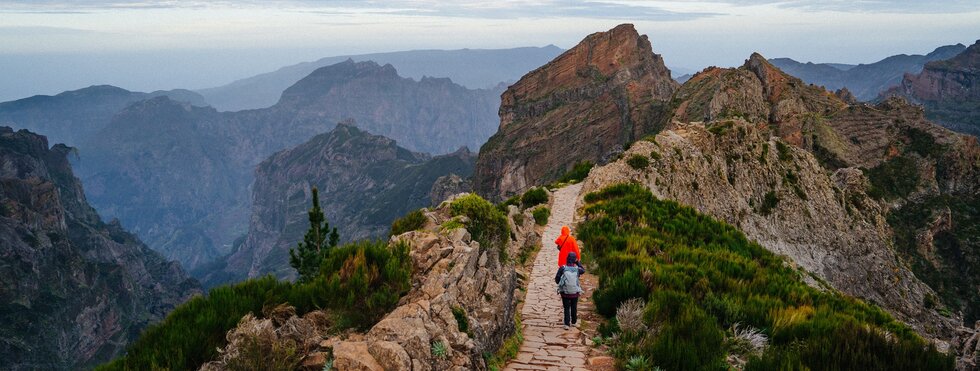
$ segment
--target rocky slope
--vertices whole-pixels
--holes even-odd
[[[924,106],[927,117],[951,129],[980,136],[980,39],[964,51],[952,58],[927,63],[920,73],[910,73],[905,75],[900,84],[883,93],[884,96],[901,96],[913,102]]]
[[[168,258],[179,260],[189,270],[196,270],[208,262],[231,251],[234,240],[247,232],[250,192],[254,167],[273,153],[303,143],[313,136],[329,131],[341,120],[352,118],[365,130],[390,137],[408,149],[433,153],[449,153],[463,146],[476,149],[493,131],[499,91],[466,89],[446,79],[428,78],[418,81],[400,77],[390,65],[380,66],[372,62],[347,62],[318,69],[285,91],[279,103],[270,108],[237,112],[221,112],[209,107],[196,107],[164,98],[156,98],[131,105],[115,116],[111,123],[90,140],[80,145],[79,175],[90,188],[92,204],[107,217],[115,217]]]
[[[624,24],[610,30],[593,34],[549,63],[527,74],[503,93],[499,112],[500,124],[497,133],[481,148],[474,180],[474,189],[486,197],[499,199],[522,192],[530,186],[555,180],[579,161],[602,162],[621,150],[622,146],[662,127],[667,102],[677,87],[661,57],[653,52],[648,37],[639,35],[632,25]]]
[[[223,349],[221,358],[202,366],[201,370],[225,370],[240,353],[240,344],[247,344],[249,337],[274,335],[281,339],[290,339],[299,344],[315,344],[306,347],[300,369],[321,370],[330,356],[334,368],[341,370],[487,370],[487,354],[492,355],[515,330],[514,321],[520,277],[513,265],[499,259],[503,256],[514,257],[540,239],[529,210],[521,214],[515,206],[510,207],[508,217],[511,238],[506,244],[506,254],[500,255],[493,247],[481,246],[465,228],[443,228],[453,219],[447,203],[437,208],[423,211],[427,222],[421,229],[390,238],[389,244],[404,242],[411,246],[410,255],[412,262],[411,290],[399,302],[399,306],[364,333],[326,334],[315,325],[322,312],[308,313],[302,317],[288,315],[259,320],[248,316],[240,322],[237,328],[229,332],[228,339],[239,339]],[[434,354],[435,343],[444,347],[444,354]]]
[[[823,86],[829,90],[835,90],[846,88],[854,93],[859,100],[866,101],[874,100],[881,92],[899,83],[905,73],[919,73],[928,62],[949,59],[962,52],[966,47],[961,44],[941,46],[926,55],[894,55],[873,63],[856,65],[845,65],[830,63],[801,63],[789,58],[776,58],[768,60],[774,65],[789,74],[799,78],[807,83]]]
[[[172,308],[200,290],[197,282],[188,278],[178,264],[165,260],[115,223],[105,224],[87,203],[80,183],[74,176],[67,160],[73,149],[60,144],[49,149],[46,137],[23,130],[16,132],[7,127],[0,127],[0,257],[4,258],[0,270],[0,355],[5,369],[77,369],[93,365],[119,355],[127,343],[134,339],[146,325],[161,318]]]
[[[564,50],[553,45],[542,47],[527,47],[508,49],[419,50],[331,57],[284,67],[275,71],[239,80],[223,86],[199,90],[212,106],[222,111],[233,111],[264,108],[274,105],[285,90],[317,69],[343,62],[349,59],[359,62],[372,61],[381,65],[391,64],[405,77],[421,80],[426,77],[444,77],[470,89],[490,88],[502,83],[509,83],[517,80],[520,76],[552,59]]]
[[[349,122],[340,124],[331,132],[319,135],[297,147],[277,153],[261,163],[257,168],[252,193],[252,212],[247,236],[231,255],[222,259],[223,268],[210,267],[210,272],[202,272],[209,284],[272,273],[280,277],[292,278],[296,272],[288,265],[288,250],[300,241],[308,226],[307,213],[311,200],[310,190],[315,185],[320,191],[320,198],[327,220],[339,230],[342,241],[384,237],[392,222],[412,210],[431,205],[430,193],[437,179],[444,176],[470,177],[475,157],[464,149],[451,154],[434,157],[402,148],[389,138],[370,134],[355,127]]]
[[[47,134],[52,142],[77,146],[108,125],[113,115],[132,103],[160,96],[167,96],[174,100],[201,106],[206,105],[203,97],[193,92],[185,90],[158,91],[150,93],[134,92],[108,85],[89,87],[73,91],[67,91],[54,96],[40,95],[8,102],[0,103],[0,124],[17,129],[26,129]]]

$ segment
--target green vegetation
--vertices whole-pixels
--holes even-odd
[[[944,147],[936,142],[934,136],[927,132],[918,128],[908,128],[904,130],[904,134],[908,137],[909,141],[906,148],[910,151],[918,154],[923,157],[928,157],[939,158],[944,149]]]
[[[337,228],[330,229],[329,225],[320,206],[317,187],[312,187],[312,207],[308,212],[310,227],[305,235],[304,240],[298,243],[296,248],[289,250],[290,264],[298,273],[300,282],[308,282],[320,274],[320,262],[326,257],[330,250],[336,247],[339,239]]]
[[[533,187],[524,193],[521,197],[521,207],[525,209],[531,207],[541,204],[547,203],[549,199],[548,192],[544,188],[538,187]]]
[[[459,331],[464,333],[471,334],[470,332],[468,319],[464,308],[454,306],[452,308],[452,312],[457,322],[458,328]]]
[[[595,165],[588,161],[582,161],[574,164],[571,170],[570,170],[558,179],[558,183],[577,183],[585,179],[588,175],[589,172],[593,167]]]
[[[887,220],[894,232],[894,239],[896,250],[910,265],[914,274],[939,293],[939,297],[927,296],[922,304],[928,309],[945,310],[939,302],[957,311],[963,311],[964,324],[971,324],[980,319],[980,294],[974,289],[980,286],[980,277],[975,272],[980,271],[980,240],[975,236],[980,236],[980,197],[969,197],[944,195],[927,197],[907,204],[889,214]],[[934,235],[933,242],[935,248],[929,256],[924,255],[925,251],[919,250],[917,235],[946,211],[950,212],[949,217],[953,222],[948,230],[942,230]]]
[[[776,141],[776,146],[778,154],[779,161],[788,161],[792,159],[792,154],[790,148],[786,144],[779,140]]]
[[[411,267],[408,244],[401,243],[391,246],[383,242],[363,241],[336,247],[336,231],[330,233],[318,204],[318,196],[314,188],[314,203],[309,213],[311,226],[303,241],[291,255],[300,263],[294,265],[300,273],[316,272],[315,276],[293,283],[280,281],[270,276],[212,289],[206,296],[198,296],[175,308],[163,321],[147,328],[136,341],[127,348],[126,355],[98,368],[104,370],[194,369],[216,357],[218,349],[226,344],[226,333],[237,325],[240,319],[247,314],[260,315],[268,308],[283,304],[294,306],[299,315],[322,308],[333,316],[333,330],[340,331],[351,328],[366,329],[375,323],[386,313],[395,307],[400,297],[410,289]],[[257,352],[268,358],[246,358],[266,365],[286,364],[292,361],[290,349],[270,349],[262,344],[246,344],[246,348],[265,349]]]
[[[868,193],[872,198],[891,200],[905,198],[915,191],[918,185],[920,179],[915,160],[906,156],[900,156],[888,160],[871,169],[866,172],[871,186]]]
[[[654,160],[654,161],[658,161],[662,159],[662,155],[658,152],[655,150],[654,150],[650,152],[650,158]]]
[[[777,205],[780,200],[778,196],[775,191],[768,191],[765,195],[762,203],[759,208],[759,212],[763,215],[770,215]]]
[[[532,211],[533,216],[536,224],[542,226],[546,225],[548,220],[550,216],[550,209],[547,207],[541,207]]]
[[[638,154],[633,154],[625,161],[629,166],[635,169],[640,170],[647,168],[649,165],[649,158],[645,156]]]
[[[514,333],[504,341],[504,342],[495,355],[484,355],[487,360],[488,369],[492,371],[498,371],[502,369],[508,361],[516,357],[524,340],[522,329],[522,322],[519,311],[515,311],[514,319],[515,325]]]
[[[474,240],[478,241],[482,249],[495,249],[499,252],[502,262],[507,260],[505,245],[510,233],[506,215],[494,205],[475,194],[469,194],[453,201],[450,205],[450,211],[453,216],[464,216],[468,219],[466,226]]]
[[[759,157],[759,162],[766,165],[768,156],[769,150],[769,144],[767,143],[763,143],[762,146],[762,151]]]
[[[426,218],[421,209],[417,209],[400,218],[395,220],[392,224],[389,236],[396,236],[411,231],[419,230],[425,226]]]
[[[599,326],[605,337],[620,332],[611,350],[624,368],[636,357],[645,357],[654,366],[666,369],[708,370],[729,369],[725,361],[727,355],[738,351],[727,338],[737,323],[756,329],[767,339],[762,355],[747,355],[747,370],[796,369],[952,369],[952,358],[942,354],[879,308],[854,298],[815,289],[802,282],[800,272],[786,265],[784,261],[748,239],[737,229],[675,202],[659,200],[642,186],[621,184],[586,196],[585,220],[578,227],[579,236],[592,253],[585,256],[596,263],[600,284],[593,296],[597,312],[610,319],[628,299],[643,298],[645,302],[641,317],[642,327],[650,330],[622,332],[614,318]]]
[[[448,350],[447,345],[440,341],[436,341],[431,344],[431,354],[435,357],[444,359],[448,357]]]

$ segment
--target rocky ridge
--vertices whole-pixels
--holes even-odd
[[[210,266],[200,273],[207,285],[259,276],[271,273],[283,278],[293,278],[295,273],[288,263],[288,251],[303,235],[308,226],[307,213],[311,200],[311,188],[315,186],[320,190],[320,198],[327,220],[338,229],[342,242],[385,236],[393,220],[415,209],[430,206],[432,189],[438,178],[447,176],[468,177],[472,172],[474,156],[465,148],[451,154],[434,157],[402,148],[394,140],[362,131],[349,122],[338,124],[335,129],[294,148],[274,154],[257,166],[252,192],[252,212],[247,235],[229,256],[219,259],[221,267]]]
[[[61,144],[49,148],[47,138],[24,130],[15,132],[7,127],[0,127],[0,254],[4,260],[0,273],[0,354],[5,369],[77,369],[91,366],[119,355],[145,326],[162,318],[168,311],[200,291],[198,283],[187,276],[178,264],[164,259],[122,228],[117,222],[104,223],[86,201],[80,182],[74,177],[68,159],[74,150]]]
[[[498,132],[481,148],[474,180],[474,189],[480,194],[493,199],[502,199],[521,192],[533,185],[554,181],[576,163],[582,161],[603,162],[621,150],[623,145],[662,127],[667,102],[678,85],[671,77],[660,56],[654,53],[647,37],[639,35],[631,24],[624,24],[610,30],[593,34],[549,63],[527,74],[503,93],[499,112],[500,122]]]
[[[400,301],[396,308],[366,332],[329,336],[326,340],[320,341],[325,334],[317,332],[318,312],[312,312],[300,317],[285,315],[262,320],[246,317],[237,329],[229,333],[229,340],[246,336],[269,336],[270,332],[300,339],[298,344],[319,343],[309,347],[302,362],[302,369],[320,370],[331,354],[334,369],[346,370],[487,370],[485,354],[493,354],[514,330],[515,300],[520,279],[513,265],[500,260],[501,255],[473,240],[465,228],[444,229],[444,225],[452,219],[447,202],[438,207],[424,212],[426,222],[423,228],[392,237],[389,244],[404,242],[411,246],[410,256],[413,264],[412,289]],[[520,211],[511,205],[508,219],[513,234],[507,244],[507,256],[515,256],[530,243],[539,240],[530,211],[524,211],[523,218],[514,218]],[[236,354],[235,344],[222,350],[223,358],[205,365],[202,370],[226,370],[229,358]],[[445,348],[444,354],[434,354],[433,347],[438,343]],[[252,332],[252,328],[265,330]]]
[[[907,73],[899,84],[882,93],[884,97],[895,96],[903,97],[914,103],[924,106],[927,117],[949,128],[976,136],[980,136],[980,88],[980,39],[961,53],[947,60],[940,60],[927,63],[920,73]]]

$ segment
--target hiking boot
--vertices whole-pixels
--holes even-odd
[[[568,330],[569,328],[569,326],[568,325],[564,325],[563,328],[564,330]]]

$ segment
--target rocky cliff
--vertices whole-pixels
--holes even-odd
[[[133,104],[115,116],[110,124],[90,140],[80,145],[79,174],[88,187],[93,205],[107,217],[119,218],[123,224],[145,239],[150,246],[194,272],[210,261],[231,251],[235,240],[247,232],[250,195],[254,167],[273,153],[304,143],[314,136],[332,130],[338,121],[352,118],[365,130],[390,137],[408,149],[433,153],[449,153],[461,147],[477,148],[493,131],[499,91],[466,89],[446,79],[427,78],[417,81],[400,77],[390,65],[349,61],[318,69],[285,91],[277,105],[265,109],[234,112],[219,112],[209,107],[195,107],[162,97]]]
[[[952,58],[928,63],[919,74],[906,74],[899,85],[884,92],[884,96],[900,96],[925,107],[927,117],[951,129],[980,136],[980,39],[964,51]]]
[[[68,91],[52,96],[40,95],[8,102],[0,103],[0,125],[10,126],[15,129],[26,129],[45,134],[53,142],[76,146],[87,140],[106,126],[115,114],[131,103],[160,96],[167,96],[174,100],[201,106],[207,105],[203,97],[191,91],[178,89],[167,91],[158,91],[150,93],[134,92],[108,85],[99,85],[72,91]]]
[[[899,83],[906,73],[919,73],[928,62],[950,59],[967,48],[961,44],[942,46],[925,55],[910,55],[902,54],[891,56],[876,62],[866,64],[852,65],[829,63],[801,63],[789,58],[776,58],[768,60],[773,64],[790,75],[797,77],[808,83],[822,86],[831,91],[846,88],[852,92],[860,101],[870,101],[876,99],[880,93]]]
[[[464,149],[451,154],[433,157],[402,148],[392,139],[367,133],[347,122],[339,124],[332,132],[319,135],[297,147],[277,153],[261,163],[257,168],[252,189],[252,212],[247,236],[231,255],[221,260],[224,267],[201,273],[210,284],[273,273],[280,277],[293,277],[295,273],[288,263],[288,250],[301,240],[308,227],[307,213],[311,200],[310,190],[315,185],[320,191],[320,198],[327,220],[338,229],[342,241],[385,237],[392,222],[412,210],[431,205],[430,193],[437,179],[444,176],[469,177],[472,172],[474,156]]]
[[[5,369],[78,369],[105,361],[119,355],[146,325],[162,318],[168,311],[200,290],[197,282],[188,278],[178,264],[165,260],[115,223],[105,224],[88,204],[78,180],[73,175],[68,159],[73,150],[60,144],[49,149],[46,137],[23,130],[16,132],[7,127],[0,127],[0,256],[4,257],[0,271],[0,355]]]
[[[622,150],[622,146],[661,128],[665,121],[666,104],[677,87],[661,57],[654,53],[647,37],[639,35],[632,25],[624,24],[610,30],[593,34],[549,63],[527,74],[504,92],[501,98],[499,130],[481,149],[474,178],[474,189],[483,196],[499,199],[522,192],[532,185],[546,183],[558,178],[578,161],[604,162]]]

